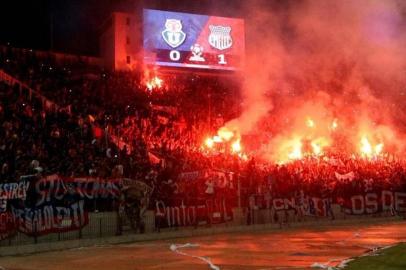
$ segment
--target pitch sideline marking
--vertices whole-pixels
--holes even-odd
[[[170,246],[170,250],[184,256],[186,256],[194,258],[201,260],[205,262],[209,265],[212,270],[220,270],[220,267],[217,266],[213,264],[210,258],[192,255],[186,253],[179,250],[179,249],[186,248],[195,247],[199,247],[199,245],[197,244],[187,243],[182,245],[176,244],[171,244]]]

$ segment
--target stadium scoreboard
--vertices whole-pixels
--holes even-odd
[[[192,14],[148,9],[144,9],[143,14],[143,33],[144,63],[162,66],[183,67],[224,70],[237,70],[242,68],[245,47],[244,24],[244,20],[235,18],[231,18]]]

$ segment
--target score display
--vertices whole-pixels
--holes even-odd
[[[234,70],[242,68],[245,46],[244,20],[240,19],[183,13],[156,10],[148,9],[144,9],[143,16],[143,36],[144,58],[144,63],[163,66],[186,67],[210,69]]]

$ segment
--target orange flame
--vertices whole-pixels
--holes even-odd
[[[299,140],[295,140],[290,143],[292,143],[291,148],[291,152],[288,153],[288,158],[292,160],[302,159],[301,158],[303,157],[302,150],[302,142]]]
[[[230,147],[230,151],[234,154],[238,154],[238,156],[244,160],[248,158],[243,152],[242,154],[241,138],[238,134],[225,127],[223,127],[218,130],[217,135],[207,138],[206,139],[204,143],[207,148],[210,149],[214,148],[215,144],[220,144],[223,146],[218,149],[224,149],[224,147]]]
[[[241,148],[240,141],[239,139],[237,140],[236,141],[232,143],[231,148],[232,152],[237,153],[241,152]]]
[[[331,129],[334,130],[336,130],[338,126],[338,120],[336,119],[334,119],[331,125]]]
[[[362,155],[368,156],[368,157],[372,155],[372,147],[368,139],[364,136],[363,138],[362,136],[361,143],[361,150],[360,148]]]
[[[209,148],[211,149],[212,147],[213,149],[214,143],[213,139],[209,138],[208,137],[205,141],[205,145]]]
[[[361,139],[361,148],[360,146],[361,156],[369,158],[380,155],[382,153],[384,145],[383,143],[380,143],[373,146],[366,136],[363,136]]]
[[[309,116],[306,121],[306,125],[310,128],[313,128],[315,125],[314,119],[313,121]]]
[[[319,146],[321,145],[319,145],[313,141],[312,140],[311,144],[313,151],[313,153],[317,156],[321,155],[322,153],[322,148]]]
[[[224,140],[226,141],[230,141],[235,135],[234,132],[225,127],[223,127],[218,130],[218,136]]]
[[[150,80],[146,82],[146,86],[149,91],[152,91],[153,89],[157,89],[161,88],[163,84],[163,80],[158,77],[159,76],[154,76],[154,77],[150,79]]]
[[[374,148],[376,155],[378,155],[382,153],[384,145],[383,143],[379,143],[381,144],[377,144]]]
[[[248,156],[245,154],[241,154],[240,152],[239,156],[242,160],[247,161],[248,160]]]
[[[322,137],[317,139],[316,139],[311,142],[312,152],[313,150],[313,155],[318,156],[322,155],[323,153],[323,148],[324,148],[329,145],[329,143],[327,139]]]

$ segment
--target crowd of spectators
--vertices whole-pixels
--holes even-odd
[[[405,189],[406,173],[404,164],[396,160],[382,159],[373,161],[347,158],[314,159],[308,158],[281,165],[256,163],[254,159],[244,160],[228,153],[206,154],[201,148],[204,138],[222,125],[224,121],[237,115],[239,110],[238,83],[216,77],[205,77],[194,75],[163,75],[163,86],[149,91],[145,85],[146,75],[141,70],[129,72],[108,72],[100,68],[80,61],[65,63],[57,62],[51,54],[40,57],[32,50],[20,50],[3,47],[0,51],[0,68],[28,86],[0,84],[0,116],[2,127],[0,134],[0,160],[1,170],[0,181],[13,181],[21,175],[40,173],[44,175],[56,173],[68,176],[96,176],[104,178],[126,177],[143,181],[154,187],[154,196],[169,198],[175,194],[200,194],[210,197],[215,191],[223,194],[236,189],[236,179],[240,180],[242,189],[247,194],[259,194],[268,193],[275,197],[295,196],[300,192],[322,197],[354,192],[360,189],[382,187],[389,188],[398,187]],[[186,172],[200,172],[194,179],[201,184],[195,188],[179,176]],[[32,95],[29,88],[35,90],[39,95]],[[211,172],[222,171],[222,177]],[[48,102],[55,103],[56,107],[47,106]]]
[[[56,173],[68,176],[89,175],[97,175],[103,177],[110,177],[114,167],[120,162],[111,156],[120,150],[111,144],[107,147],[101,140],[95,139],[90,120],[81,121],[64,111],[56,110],[48,111],[43,105],[40,99],[23,94],[15,87],[0,83],[0,116],[2,127],[0,132],[1,150],[0,160],[2,168],[1,175],[1,180],[11,182],[23,175],[38,173],[45,175]]]
[[[236,88],[230,89],[218,79],[202,77],[197,75],[189,76],[181,75],[164,77],[165,82],[162,88],[151,91],[147,90],[144,83],[145,78],[141,72],[108,72],[80,61],[59,63],[51,54],[38,55],[35,51],[2,47],[0,51],[0,68],[27,86],[2,84],[2,97],[1,101],[3,130],[2,136],[7,154],[1,155],[1,162],[4,169],[3,181],[11,181],[21,175],[31,173],[34,165],[43,174],[59,173],[70,176],[85,176],[90,175],[104,177],[122,176],[136,178],[147,178],[151,168],[162,168],[163,162],[175,164],[179,167],[180,162],[174,162],[186,152],[199,154],[198,149],[202,135],[198,132],[209,132],[209,118],[214,119],[222,112],[231,112],[220,108],[233,108],[232,99],[226,97],[231,95],[231,91],[237,92]],[[160,162],[159,166],[151,161],[151,155]],[[181,166],[184,170],[190,168],[190,162]],[[211,106],[211,116],[207,112],[207,106]],[[34,90],[38,95],[33,95],[30,89]]]

